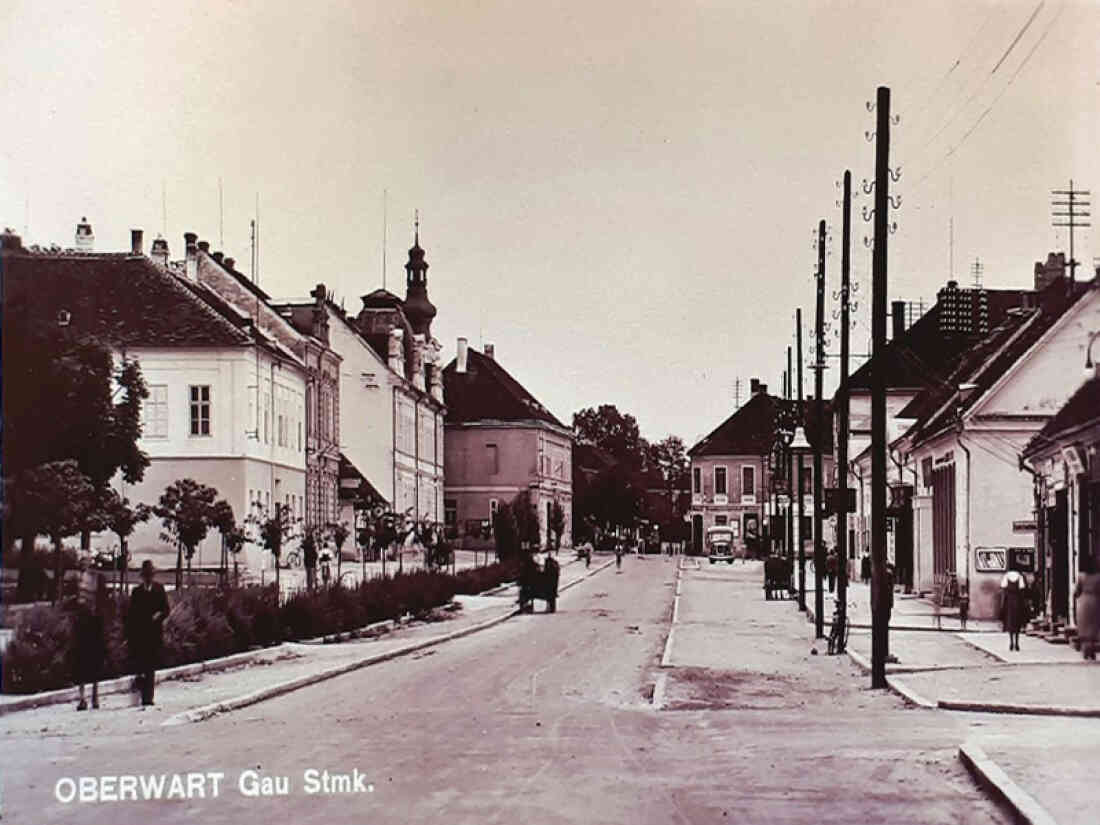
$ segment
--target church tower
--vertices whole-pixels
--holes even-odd
[[[426,340],[431,340],[430,325],[437,313],[437,308],[429,301],[427,293],[427,271],[429,266],[425,259],[425,253],[419,244],[419,221],[417,212],[415,224],[414,245],[409,251],[409,259],[405,266],[407,274],[407,289],[404,307],[405,314],[415,333],[424,335]]]

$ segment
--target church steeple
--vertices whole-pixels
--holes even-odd
[[[425,259],[425,253],[419,243],[419,216],[417,210],[414,225],[414,245],[409,250],[409,259],[405,266],[407,274],[407,290],[405,302],[405,313],[415,333],[423,334],[430,340],[430,325],[438,311],[427,297],[427,271],[429,266]]]

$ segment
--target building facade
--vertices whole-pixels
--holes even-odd
[[[549,527],[555,502],[563,509],[562,546],[571,547],[572,525],[572,433],[519,384],[496,360],[491,344],[483,354],[468,349],[465,339],[459,339],[457,357],[444,369],[444,383],[447,406],[445,454],[445,522],[449,532],[467,548],[489,547],[492,543],[489,531],[497,508],[512,501],[521,492],[529,493],[540,524],[540,544],[545,546],[553,539]]]

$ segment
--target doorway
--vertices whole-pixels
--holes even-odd
[[[1055,493],[1055,506],[1049,509],[1047,519],[1050,531],[1050,544],[1052,560],[1051,567],[1051,614],[1054,619],[1065,621],[1069,616],[1069,558],[1068,535],[1068,491],[1063,489]]]

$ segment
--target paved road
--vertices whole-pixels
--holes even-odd
[[[727,624],[729,649],[754,650],[749,667],[716,673],[729,685],[722,695],[695,697],[694,709],[654,711],[649,702],[669,624],[675,575],[673,562],[653,557],[625,559],[623,574],[608,569],[565,594],[556,615],[529,615],[418,655],[365,669],[204,723],[165,728],[140,723],[154,717],[133,709],[133,731],[107,734],[96,740],[5,729],[3,767],[5,822],[282,822],[615,823],[754,822],[783,823],[1003,823],[1009,820],[976,790],[955,759],[955,748],[967,735],[966,716],[906,709],[896,697],[866,691],[865,680],[839,658],[808,657],[807,627],[790,604],[764,603],[757,587],[758,571],[747,567],[689,573],[684,592],[695,603],[684,618],[700,625]],[[188,799],[63,804],[54,798],[57,781],[67,777],[190,772],[223,772],[218,798],[197,798],[198,779]],[[364,774],[373,791],[313,796],[305,792],[303,774],[308,769]],[[263,777],[289,776],[290,794],[273,798],[244,797],[237,789],[238,776],[250,768]],[[695,684],[701,669],[677,664],[669,682]],[[730,701],[730,689],[740,697],[755,689],[766,701]],[[769,674],[766,655],[783,664]]]

